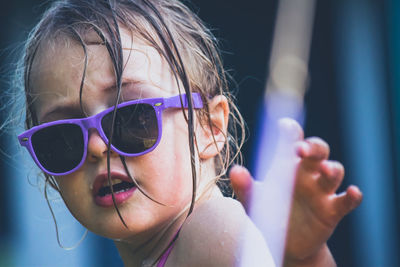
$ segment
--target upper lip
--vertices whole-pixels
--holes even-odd
[[[98,193],[101,187],[103,186],[104,182],[108,180],[108,172],[104,172],[97,175],[93,184],[93,194],[95,197]],[[119,172],[115,171],[110,171],[110,176],[111,180],[115,179],[119,179],[127,182],[132,183],[132,180],[124,173]]]

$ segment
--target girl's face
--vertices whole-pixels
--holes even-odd
[[[107,176],[107,146],[94,128],[90,130],[89,135],[87,158],[83,166],[72,174],[56,177],[63,199],[71,212],[85,227],[94,232],[110,238],[121,239],[148,233],[166,226],[190,203],[192,192],[192,183],[187,124],[180,109],[168,109],[163,112],[162,123],[162,137],[159,145],[151,152],[138,157],[127,157],[126,161],[130,173],[146,193],[157,201],[167,206],[159,205],[135,189],[116,196],[119,210],[129,229],[124,227],[110,199],[98,200],[98,184],[103,185]],[[34,105],[40,123],[58,120],[90,116],[114,105],[116,96],[114,69],[105,46],[101,44],[100,39],[95,35],[88,34],[84,39],[87,44],[88,62],[82,96],[83,111],[80,109],[79,92],[84,66],[84,53],[81,45],[70,40],[60,39],[42,46],[33,67],[32,80],[33,91],[37,98]],[[141,98],[166,97],[179,94],[178,88],[168,64],[163,60],[155,49],[134,37],[128,32],[121,29],[124,63],[123,82],[121,99],[124,101]],[[111,150],[110,164],[111,178],[117,183],[121,179],[127,179],[127,175],[118,154]]]

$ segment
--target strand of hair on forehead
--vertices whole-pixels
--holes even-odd
[[[110,0],[108,0],[107,3],[112,15],[112,21],[114,25],[115,32],[113,32],[109,24],[105,23],[109,34],[118,40],[116,42],[112,42],[113,46],[111,50],[111,48],[108,41],[103,37],[110,55],[112,57],[113,61],[117,63],[115,66],[116,67],[115,71],[117,90],[117,94],[112,115],[112,125],[110,135],[108,136],[107,153],[107,176],[108,182],[111,192],[113,204],[116,210],[118,215],[122,222],[125,227],[129,229],[127,225],[120,212],[116,203],[114,190],[112,185],[111,176],[111,168],[110,164],[111,152],[111,140],[113,139],[114,131],[115,120],[116,118],[117,106],[119,102],[121,93],[122,77],[123,66],[122,53],[121,38],[118,25],[116,18],[115,12],[112,4]]]
[[[170,55],[180,75],[179,76],[183,78],[181,81],[185,90],[186,96],[188,103],[188,116],[187,120],[188,124],[189,138],[190,157],[192,174],[192,195],[191,204],[187,216],[189,216],[193,210],[195,202],[196,196],[196,190],[197,178],[195,164],[194,136],[193,115],[193,103],[191,95],[190,87],[187,75],[184,67],[183,62],[174,39],[169,29],[158,10],[154,6],[154,5],[147,0],[142,1],[152,10],[159,20],[167,33],[169,38],[171,42],[175,53],[176,53],[179,63],[178,63],[170,50],[168,45],[164,39],[160,38],[164,47]],[[157,33],[160,37],[161,34],[158,30]],[[177,88],[180,90],[179,83]],[[181,98],[181,103],[183,108],[182,100]]]

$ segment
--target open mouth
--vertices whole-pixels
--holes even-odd
[[[136,189],[135,184],[126,175],[119,173],[112,172],[111,175],[111,187],[110,187],[107,173],[99,175],[96,177],[93,188],[93,194],[95,202],[97,205],[105,207],[113,206],[114,202],[112,198],[112,191],[114,192],[115,204],[121,204],[131,197]]]
[[[122,181],[118,179],[114,179],[116,180],[112,180],[112,187],[114,194],[119,194],[117,193],[125,192],[129,190],[134,187],[135,187],[134,183],[126,182],[127,181]],[[97,196],[103,197],[112,193],[111,188],[108,183],[108,181],[105,181],[106,185],[103,185],[99,190],[97,194]]]

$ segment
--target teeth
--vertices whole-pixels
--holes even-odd
[[[122,180],[118,179],[112,179],[111,181],[111,185],[114,185],[122,182]],[[105,180],[103,184],[104,187],[109,186],[108,180]]]

